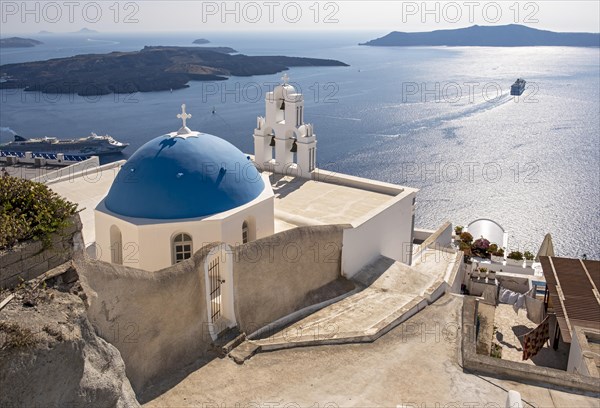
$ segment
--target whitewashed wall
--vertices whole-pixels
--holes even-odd
[[[392,259],[406,263],[410,263],[410,254],[412,250],[412,231],[413,199],[416,193],[412,191],[407,191],[399,195],[387,208],[367,219],[360,224],[344,230],[343,239],[342,262],[342,274],[347,278],[351,277],[366,265],[375,260],[378,256],[383,255]]]

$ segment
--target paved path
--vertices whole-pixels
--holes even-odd
[[[145,407],[174,407],[223,408],[248,407],[262,408],[307,407],[319,408],[378,407],[395,407],[401,405],[420,408],[439,407],[504,407],[508,389],[518,390],[524,399],[537,407],[584,408],[598,408],[598,399],[537,386],[470,374],[462,370],[459,359],[460,327],[462,299],[453,295],[446,295],[412,318],[396,327],[376,341],[369,343],[296,348],[258,354],[241,366],[228,358],[215,358],[170,376],[172,382],[154,390],[154,398]]]

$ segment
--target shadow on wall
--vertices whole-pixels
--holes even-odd
[[[249,335],[279,319],[308,306],[325,301],[340,295],[339,290],[323,290],[327,287],[333,288],[338,280],[346,281],[341,275],[341,259],[343,236],[343,231],[351,226],[345,225],[325,225],[294,228],[235,248],[233,273],[234,277],[234,285],[235,313],[240,330]],[[355,288],[352,284],[344,285],[342,281],[339,286],[343,293]]]

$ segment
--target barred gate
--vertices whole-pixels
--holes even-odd
[[[220,276],[220,257],[217,257],[209,263],[208,273],[210,285],[210,294],[211,316],[211,322],[216,322],[221,316],[221,285],[223,282]]]

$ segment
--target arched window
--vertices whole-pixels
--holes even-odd
[[[178,263],[191,257],[193,252],[193,246],[192,239],[190,235],[183,233],[181,233],[174,236],[172,244],[173,264]]]
[[[117,226],[113,225],[110,228],[110,243],[111,263],[123,265],[123,252],[122,235],[120,230]]]
[[[249,233],[248,222],[246,221],[244,221],[242,225],[242,243],[244,244],[249,242]]]

